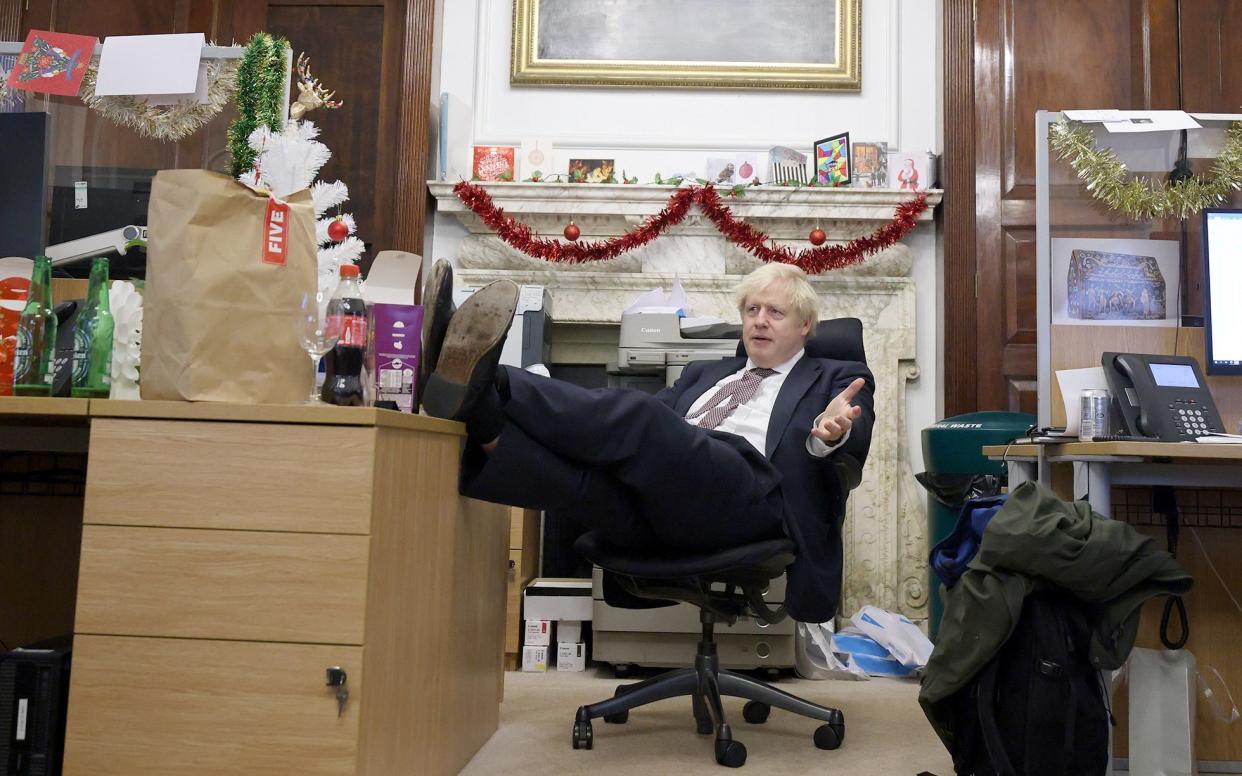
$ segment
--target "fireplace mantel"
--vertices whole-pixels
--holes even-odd
[[[852,267],[811,277],[826,317],[852,316],[862,319],[868,363],[876,379],[876,423],[861,486],[851,495],[844,531],[846,567],[842,613],[850,615],[862,604],[874,604],[917,620],[927,617],[927,544],[924,499],[913,478],[907,442],[906,385],[919,376],[916,354],[915,286],[911,274],[913,259],[909,246],[899,243]],[[621,312],[642,292],[681,281],[693,314],[739,321],[730,290],[760,262],[725,239],[695,206],[683,222],[645,246],[612,260],[578,265],[555,264],[529,257],[508,246],[457,199],[449,182],[428,183],[440,213],[458,221],[465,231],[454,244],[457,283],[475,286],[499,278],[547,287],[551,298],[553,363],[602,363],[615,360],[616,334]],[[629,230],[665,207],[674,189],[667,186],[609,184],[497,183],[484,185],[497,205],[544,236],[559,236],[570,219],[580,228],[584,240],[606,239]],[[806,248],[809,231],[820,227],[834,243],[869,234],[891,220],[896,206],[910,199],[909,192],[869,189],[754,187],[727,202],[735,215],[787,245]],[[942,192],[933,190],[919,222],[930,223]]]

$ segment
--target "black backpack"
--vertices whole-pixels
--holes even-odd
[[[948,700],[953,713],[953,761],[957,776],[1084,776],[1107,773],[1110,716],[1100,673],[1088,661],[1090,630],[1078,604],[1070,598],[1046,591],[1027,596],[1019,622],[1010,638],[971,682]]]

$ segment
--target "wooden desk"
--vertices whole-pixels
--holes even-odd
[[[1062,498],[1086,497],[1095,512],[1111,517],[1111,486],[1116,485],[1168,485],[1176,487],[1242,488],[1242,446],[1189,443],[1133,442],[1071,442],[1052,445],[1019,444],[983,447],[984,454],[993,460],[1008,459],[1011,487],[1031,478],[1055,488],[1057,464],[1075,465],[1073,492],[1058,492]],[[1239,615],[1209,564],[1209,557],[1230,590],[1242,590],[1242,566],[1235,559],[1242,556],[1242,531],[1235,528],[1208,528],[1182,529],[1177,558],[1193,575],[1196,585],[1184,598],[1192,633],[1185,647],[1195,654],[1200,669],[1209,664],[1219,670],[1236,698],[1242,697],[1242,654],[1237,645]],[[1196,718],[1196,753],[1201,769],[1211,772],[1231,772],[1242,759],[1242,736],[1235,725],[1225,727],[1200,703]],[[1155,599],[1144,605],[1137,646],[1162,650],[1158,634],[1165,599]],[[1122,757],[1128,750],[1128,698],[1121,694],[1114,709],[1119,722],[1115,732],[1115,751]],[[1137,527],[1164,547],[1164,530],[1160,527]]]
[[[95,401],[65,405],[64,400],[0,398],[0,425],[9,426],[66,415],[89,420],[90,445],[81,525],[81,558],[73,623],[74,645],[64,773],[71,774],[195,773],[455,774],[496,729],[501,691],[509,528],[508,509],[459,497],[456,470],[464,428],[460,424],[368,408]],[[349,697],[340,716],[334,689],[324,685],[328,666],[345,668]]]

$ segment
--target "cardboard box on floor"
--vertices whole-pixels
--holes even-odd
[[[562,621],[567,620],[579,622],[592,619],[591,579],[565,578],[535,578],[523,592],[524,600],[523,617],[528,620],[542,619]]]

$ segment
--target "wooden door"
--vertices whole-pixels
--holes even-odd
[[[982,409],[1036,410],[1035,177],[1034,118],[1036,111],[1076,108],[1169,108],[1177,106],[1176,73],[1166,66],[1176,58],[1176,0],[1098,0],[1089,4],[1064,0],[1036,4],[1014,0],[947,0],[946,5],[947,57],[946,136],[952,138],[962,129],[969,133],[947,147],[946,193],[946,414]]]

